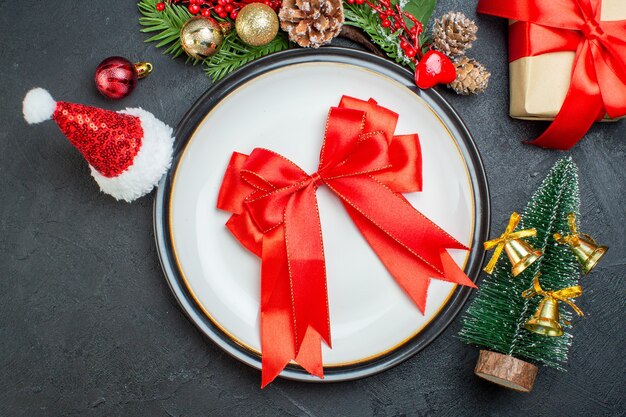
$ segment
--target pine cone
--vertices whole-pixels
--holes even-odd
[[[434,44],[436,49],[451,57],[464,54],[467,49],[471,48],[472,42],[476,40],[476,35],[478,28],[475,22],[466,17],[463,13],[457,12],[450,12],[441,16],[441,20],[436,18],[434,25]]]
[[[451,88],[458,94],[465,95],[481,93],[487,88],[489,78],[491,74],[482,64],[475,60],[464,56],[454,62],[457,75],[455,80],[447,86]]]
[[[317,48],[329,42],[340,33],[344,20],[344,16],[342,4],[342,0],[284,0],[279,13],[281,28],[289,34],[289,39],[294,42],[303,47],[308,47]]]

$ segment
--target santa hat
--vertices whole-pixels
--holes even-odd
[[[91,173],[103,192],[109,194],[118,200],[132,201],[150,192],[171,165],[173,146],[172,128],[157,119],[150,113],[140,108],[130,108],[117,112],[66,102],[56,102],[47,91],[41,88],[35,88],[28,92],[23,101],[23,113],[25,119],[30,125],[53,119],[70,141],[83,155],[90,167]]]

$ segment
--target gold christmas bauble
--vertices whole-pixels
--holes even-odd
[[[266,44],[273,40],[277,34],[279,26],[279,22],[278,17],[274,10],[268,5],[261,3],[250,3],[241,9],[236,19],[235,24],[236,32],[243,42],[252,46],[261,46]]]
[[[189,19],[182,27],[180,33],[180,44],[184,51],[191,57],[195,59],[202,59],[214,54],[223,42],[224,28],[214,20],[198,16]]]

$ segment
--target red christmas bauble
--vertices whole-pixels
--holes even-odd
[[[136,86],[138,78],[138,74],[134,64],[128,60],[122,57],[114,56],[105,59],[99,64],[95,72],[95,81],[98,91],[107,98],[114,99],[120,99],[126,97],[133,91]]]

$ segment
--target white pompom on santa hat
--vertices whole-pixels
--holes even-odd
[[[34,88],[27,93],[23,102],[23,113],[25,119],[30,125],[53,119],[70,141],[83,155],[90,167],[91,173],[103,192],[109,194],[118,200],[132,201],[150,192],[171,165],[173,146],[172,128],[157,119],[150,113],[140,108],[128,108],[122,111],[115,112],[78,104],[63,102],[56,102],[47,91],[41,88]]]

